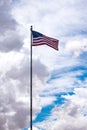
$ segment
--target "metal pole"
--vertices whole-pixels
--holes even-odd
[[[31,33],[31,39],[30,52],[30,130],[32,130],[32,25],[30,29]]]

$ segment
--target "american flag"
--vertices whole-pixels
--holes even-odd
[[[47,45],[55,49],[56,50],[58,50],[58,46],[59,40],[49,37],[40,33],[36,31],[32,31],[33,40],[32,45],[33,46],[46,45]]]

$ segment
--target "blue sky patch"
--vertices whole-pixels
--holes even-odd
[[[33,122],[34,123],[41,122],[47,119],[51,114],[52,109],[56,106],[54,105],[59,106],[60,106],[64,104],[64,102],[65,104],[67,100],[62,96],[69,95],[74,95],[74,93],[73,92],[69,92],[67,93],[60,93],[53,95],[56,96],[56,101],[55,101],[51,104],[47,106],[42,108],[41,112],[38,114],[36,118]]]
[[[50,78],[47,80],[48,85],[52,80],[59,78],[61,78],[65,73],[67,76],[68,73],[73,72],[73,73],[76,72],[82,71],[83,73],[78,75],[74,75],[81,80],[85,80],[83,79],[87,77],[87,72],[86,74],[87,67],[83,66],[74,66],[76,67],[71,68],[73,67],[69,68],[64,68],[62,72],[62,68],[61,70],[57,70],[53,71],[51,75],[50,74]]]

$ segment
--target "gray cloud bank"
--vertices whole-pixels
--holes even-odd
[[[22,47],[23,43],[23,39],[22,38],[17,30],[17,27],[18,25],[16,21],[13,17],[11,13],[11,10],[12,8],[10,0],[6,1],[5,0],[1,0],[0,3],[0,51],[3,52],[8,52],[14,50],[18,50]]]

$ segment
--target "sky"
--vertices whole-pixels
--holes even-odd
[[[34,30],[39,32],[50,37],[55,38],[59,40],[59,51],[57,51],[52,48],[45,45],[36,47],[33,47],[33,86],[32,84],[33,92],[33,130],[87,130],[87,71],[87,27],[87,0],[53,0],[55,1],[46,0],[40,1],[42,0],[0,0],[0,130],[30,130],[29,126],[30,114],[30,59],[30,26],[32,25]]]

